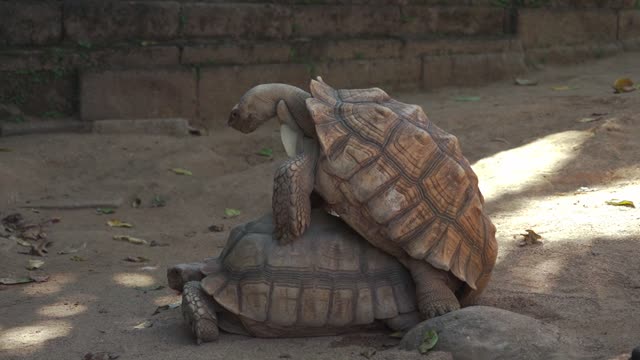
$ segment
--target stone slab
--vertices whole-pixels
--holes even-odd
[[[238,39],[280,39],[287,38],[291,32],[291,9],[285,6],[270,4],[235,4],[213,3],[184,3],[181,15],[182,29],[182,34],[187,37],[203,38],[208,37],[226,37]]]
[[[86,71],[82,73],[80,84],[80,112],[82,120],[95,120],[137,118],[141,119],[183,117],[190,119],[196,117],[197,111],[197,74],[193,70],[181,68],[156,68],[148,69]]]
[[[85,44],[86,47],[95,42],[105,42],[138,39],[171,39],[178,35],[180,3],[173,1],[121,1],[67,0],[64,4],[64,23],[66,35],[71,41]]]
[[[617,24],[618,18],[615,10],[604,9],[588,10],[534,9],[521,9],[519,13],[518,33],[525,49],[593,42],[614,42],[617,38]]]
[[[280,42],[222,42],[218,43],[205,43],[188,45],[184,47],[182,55],[182,64],[196,64],[217,65],[240,64],[280,63],[289,61],[291,56],[291,49],[290,45]]]
[[[619,12],[619,39],[624,40],[640,38],[640,9],[635,9],[633,10],[623,10]]]
[[[40,45],[60,42],[62,35],[62,7],[57,1],[30,1],[0,1],[0,45]]]
[[[451,352],[455,360],[515,359],[530,360],[565,359],[576,358],[572,344],[568,339],[563,337],[559,329],[555,326],[547,324],[533,318],[504,310],[485,306],[472,306],[424,321],[416,326],[405,335],[400,344],[400,348],[408,350],[415,350],[422,342],[425,333],[432,329],[438,333],[438,341],[433,350]]]

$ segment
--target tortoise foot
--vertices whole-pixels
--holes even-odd
[[[182,310],[183,317],[190,327],[196,338],[197,344],[204,342],[210,342],[218,339],[219,335],[218,322],[212,301],[208,295],[201,289],[200,282],[196,281],[190,281],[183,285]]]
[[[449,299],[439,300],[430,300],[426,299],[419,302],[419,308],[421,313],[427,319],[433,318],[460,309],[460,305],[456,298],[452,299],[454,300]]]

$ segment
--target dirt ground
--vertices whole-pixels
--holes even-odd
[[[211,136],[180,138],[159,136],[63,134],[0,138],[0,147],[13,150],[0,153],[0,218],[18,210],[30,221],[59,217],[61,221],[46,228],[52,244],[42,269],[35,272],[50,275],[48,282],[0,286],[0,359],[81,359],[86,352],[109,351],[120,355],[120,359],[365,359],[361,353],[375,347],[379,358],[398,341],[379,333],[308,339],[261,340],[226,334],[217,342],[196,347],[182,320],[179,308],[151,315],[158,306],[178,302],[179,296],[169,289],[148,290],[159,285],[166,285],[165,268],[175,263],[195,261],[217,254],[224,245],[230,227],[269,212],[273,170],[285,156],[274,123],[247,137],[227,129],[213,130]],[[628,76],[640,81],[640,53],[631,53],[573,67],[549,68],[527,75],[540,81],[537,86],[516,86],[509,81],[478,88],[451,88],[429,93],[391,93],[402,101],[420,104],[436,124],[459,137],[463,150],[477,172],[488,211],[497,228],[500,249],[494,279],[479,303],[519,312],[559,326],[566,335],[577,338],[584,352],[594,359],[618,359],[640,343],[640,209],[607,205],[610,199],[640,201],[640,91],[614,95],[610,85],[617,77]],[[0,277],[28,276],[27,261],[39,257],[17,254],[27,248],[0,237]],[[111,215],[98,215],[94,208],[70,210],[42,209],[36,212],[27,207],[46,202],[118,201],[124,204]],[[120,233],[168,245],[151,247],[111,240]],[[532,229],[542,236],[542,245],[517,246],[525,229]],[[109,228],[105,222],[113,217],[136,225],[131,229]],[[241,216],[224,219],[224,208],[240,209]],[[148,257],[148,263],[124,262],[127,255]],[[158,195],[167,201],[165,207],[150,207],[153,198]],[[193,176],[175,175],[169,168],[184,168],[193,172]],[[255,154],[262,148],[273,148],[273,159]],[[210,232],[209,225],[225,225],[224,232]],[[87,244],[72,255],[57,252]],[[137,330],[133,327],[150,319],[153,326]],[[128,205],[137,196],[143,201],[139,209]],[[479,96],[479,101],[458,101],[460,96]],[[553,90],[554,86],[568,86],[569,90]]]

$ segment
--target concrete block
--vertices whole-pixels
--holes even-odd
[[[426,34],[449,35],[498,35],[503,33],[504,9],[498,7],[448,6],[433,7],[431,6],[408,6],[403,8],[401,19],[401,25],[397,31],[404,34],[422,35]]]
[[[206,64],[210,65],[235,64],[246,64],[277,63],[288,62],[291,54],[291,48],[289,44],[278,42],[247,42],[243,43],[235,42],[221,42],[219,43],[209,43],[185,46],[183,50],[182,59],[182,64]]]
[[[45,113],[52,112],[67,114],[75,113],[76,106],[75,96],[77,75],[75,71],[63,71],[24,69],[22,70],[6,71],[0,72],[0,103],[17,105],[23,112],[29,115],[41,116]]]
[[[451,57],[447,55],[436,55],[434,56],[427,56],[423,57],[423,66],[422,85],[425,90],[430,90],[450,85],[451,80],[453,76],[453,63]]]
[[[521,9],[519,14],[518,33],[523,45],[527,49],[539,47],[544,47],[592,42],[616,42],[618,17],[615,11],[606,9],[596,10],[575,10]]]
[[[25,1],[0,1],[0,45],[39,45],[55,43],[61,40],[62,28],[62,7],[58,2],[52,1]]]
[[[454,38],[452,39],[439,39],[417,40],[411,40],[407,42],[403,50],[403,56],[415,57],[416,56],[453,54],[475,54],[482,53],[519,52],[523,51],[521,42],[517,39],[511,38],[495,39],[473,38]]]
[[[402,41],[391,39],[350,39],[348,40],[337,40],[322,42],[317,42],[317,46],[323,49],[321,52],[326,58],[334,60],[345,60],[356,59],[354,60],[371,59],[394,58],[400,56],[401,49],[403,46]]]
[[[338,5],[299,5],[293,7],[293,14],[292,35],[298,37],[337,37],[360,36],[382,36],[396,33],[401,17],[400,8],[396,6]]]
[[[182,10],[183,28],[182,32],[183,36],[200,38],[211,37],[220,37],[264,39],[287,39],[291,32],[291,11],[289,7],[271,4],[234,4],[212,3],[185,3]]]
[[[121,119],[132,118],[167,118],[176,117],[195,118],[197,112],[196,73],[192,70],[180,68],[155,68],[146,69],[87,71],[81,74],[80,91],[80,113],[83,120]]]
[[[359,88],[377,86],[383,86],[390,89],[414,89],[420,86],[421,72],[421,61],[417,58],[396,58],[394,59],[354,60],[330,61],[319,65],[317,72],[323,79],[333,86],[339,88]]]
[[[102,42],[138,39],[156,39],[161,40],[174,38],[177,34],[179,26],[179,18],[180,3],[173,1],[124,1],[66,0],[64,7],[64,24],[67,37],[73,42]]]
[[[256,85],[264,83],[285,83],[307,89],[310,79],[310,68],[303,64],[270,64],[266,65],[226,66],[202,67],[199,85],[200,111],[200,117],[210,128],[224,126],[228,118],[231,109],[245,92]]]
[[[636,9],[634,10],[623,10],[619,12],[619,40],[625,40],[637,38],[640,38],[640,10]]]

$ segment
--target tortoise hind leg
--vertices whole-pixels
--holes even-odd
[[[415,311],[410,313],[400,314],[398,316],[388,319],[384,320],[387,327],[394,331],[408,331],[423,320],[419,312]]]
[[[418,306],[421,314],[427,319],[442,315],[452,311],[460,309],[460,304],[454,292],[454,290],[460,287],[460,281],[452,276],[449,272],[437,269],[423,261],[411,260],[409,268],[415,283]]]
[[[218,322],[213,301],[210,296],[203,291],[198,281],[191,281],[184,284],[182,298],[182,309],[183,317],[189,325],[197,340],[197,344],[204,342],[210,342],[216,340],[219,335]]]
[[[286,244],[291,242],[300,237],[309,226],[311,218],[311,195],[315,178],[316,155],[311,152],[304,152],[294,157],[287,160],[277,169],[274,181],[274,187],[272,203],[275,229],[274,234],[281,244]]]

